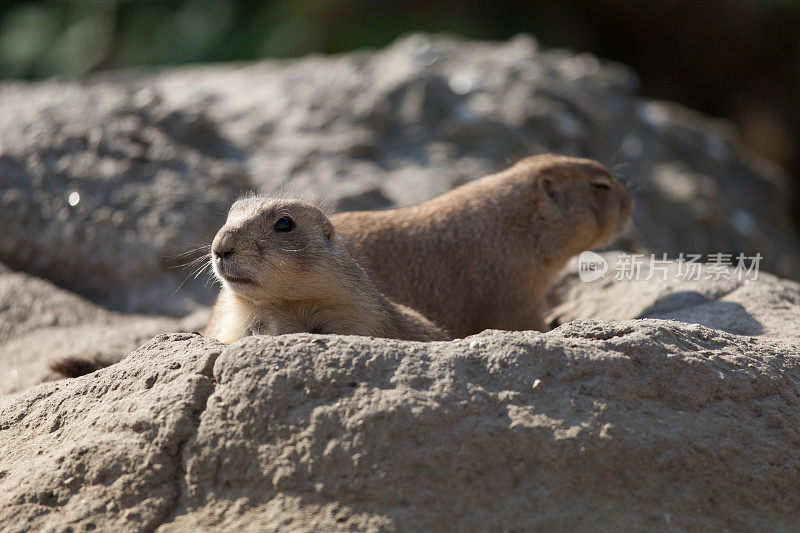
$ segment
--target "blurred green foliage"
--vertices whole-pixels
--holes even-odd
[[[595,10],[618,14],[619,24],[624,24],[628,13],[654,12],[654,3],[679,13],[686,0],[572,0],[489,2],[447,0],[411,1],[368,0],[279,0],[260,2],[245,0],[190,0],[173,2],[149,0],[64,0],[47,2],[0,1],[0,77],[33,79],[59,75],[75,77],[94,71],[130,67],[297,56],[312,52],[340,52],[356,48],[385,46],[400,34],[411,31],[445,31],[473,38],[506,38],[523,30],[534,34],[547,45],[592,49],[604,45],[591,23]],[[699,13],[716,11],[739,12],[741,17],[770,15],[780,17],[782,12],[800,13],[800,0],[712,0]]]
[[[410,9],[407,5],[396,11],[387,2],[320,0],[281,0],[266,2],[211,0],[191,0],[179,2],[164,2],[140,0],[73,0],[53,2],[7,2],[0,5],[0,77],[33,79],[57,75],[76,77],[93,71],[138,66],[149,66],[295,56],[313,52],[339,52],[355,48],[383,46],[400,34],[409,30],[449,31],[473,37],[486,37],[477,19],[457,2],[435,2]]]

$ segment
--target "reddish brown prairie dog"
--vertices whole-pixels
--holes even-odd
[[[544,297],[556,274],[574,254],[608,243],[629,224],[633,202],[628,192],[602,165],[592,160],[553,155],[541,155],[524,159],[502,172],[476,180],[417,206],[383,211],[347,212],[334,215],[331,219],[354,258],[364,268],[379,290],[393,300],[418,310],[459,338],[490,328],[510,330],[543,329]]]

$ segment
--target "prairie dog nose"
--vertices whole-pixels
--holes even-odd
[[[228,257],[234,252],[234,243],[235,239],[233,233],[227,230],[220,230],[215,237],[212,243],[212,251],[215,256],[222,257]]]

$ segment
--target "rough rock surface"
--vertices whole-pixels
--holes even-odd
[[[169,297],[183,276],[171,269],[176,254],[209,241],[231,200],[243,192],[295,190],[322,195],[342,210],[417,203],[529,155],[549,151],[592,157],[605,163],[631,184],[639,203],[630,244],[665,252],[761,252],[765,269],[785,277],[800,277],[798,237],[789,220],[784,176],[740,154],[730,127],[668,104],[638,99],[634,74],[619,65],[602,63],[591,55],[539,50],[532,39],[522,36],[503,43],[473,43],[415,34],[380,52],[263,63],[174,69],[148,75],[112,74],[83,82],[3,83],[0,95],[0,228],[0,262],[51,280],[108,307],[131,312],[182,314],[212,300],[212,292],[198,283],[188,283],[177,297]]]
[[[156,316],[126,315],[108,311],[46,281],[23,273],[14,272],[0,264],[0,366],[3,370],[0,379],[0,404],[4,403],[1,395],[18,392],[38,383],[57,377],[50,369],[50,364],[66,357],[76,356],[115,362],[157,334],[175,331],[192,331],[202,329],[208,313],[201,310],[182,319]]]
[[[44,384],[28,391],[0,413],[0,516],[7,531],[109,529],[176,531],[204,529],[251,530],[484,530],[581,529],[693,530],[792,529],[800,518],[800,370],[796,345],[777,339],[743,337],[680,322],[648,319],[613,323],[578,321],[546,333],[492,331],[450,343],[418,343],[329,336],[251,337],[227,346],[186,333],[156,338],[116,365],[78,379]]]
[[[709,264],[700,264],[698,270],[690,272],[685,265],[681,271],[679,262],[669,262],[662,271],[657,263],[651,273],[649,258],[639,259],[642,263],[638,279],[633,280],[623,279],[623,269],[630,265],[631,254],[615,251],[600,254],[608,263],[608,270],[603,278],[590,282],[581,282],[578,273],[578,258],[574,258],[563,270],[550,295],[551,308],[546,319],[551,326],[582,318],[591,318],[599,320],[622,320],[634,318],[664,318],[699,324],[740,335],[760,335],[794,340],[800,346],[800,284],[761,272],[740,277],[732,268],[725,269],[718,280],[716,270],[709,270]],[[625,267],[619,267],[622,257]]]
[[[149,524],[167,514],[164,508],[180,493],[176,478],[182,446],[194,433],[194,418],[204,407],[206,398],[214,388],[208,376],[220,346],[187,333],[188,341],[175,334],[171,343],[152,342],[137,353],[143,356],[135,368],[117,364],[102,371],[107,377],[98,382],[96,373],[86,379],[45,384],[22,395],[2,412],[0,419],[3,448],[0,464],[2,489],[3,529],[8,530],[65,530],[73,522],[81,523],[77,530],[88,530],[90,522],[106,531],[111,524],[99,519],[99,513],[115,516],[130,529],[147,529]]]

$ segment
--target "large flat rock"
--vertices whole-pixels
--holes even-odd
[[[209,530],[369,530],[694,529],[792,529],[797,525],[800,488],[800,370],[796,345],[777,339],[744,337],[674,321],[647,319],[607,323],[580,320],[547,333],[490,331],[460,341],[427,344],[351,337],[302,335],[248,338],[227,346],[189,334],[158,337],[116,365],[74,380],[43,384],[24,393],[0,414],[0,520],[10,532],[35,529]]]

